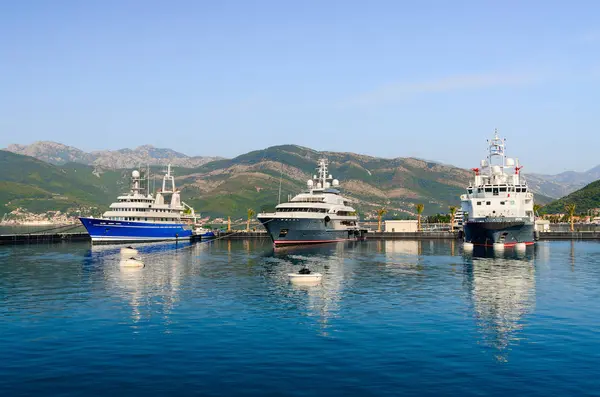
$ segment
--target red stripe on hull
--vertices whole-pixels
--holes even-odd
[[[486,244],[470,243],[473,244],[474,246],[493,247],[493,244]],[[514,247],[514,246],[519,243],[504,243],[502,244],[506,247]],[[536,243],[534,242],[525,242],[525,245],[533,245]]]
[[[274,241],[274,245],[298,244],[311,244],[328,243],[337,242],[350,241],[354,241],[354,239],[336,239],[334,240],[278,240]]]

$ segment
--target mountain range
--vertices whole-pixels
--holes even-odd
[[[373,214],[375,209],[387,207],[389,217],[404,217],[414,215],[416,202],[425,204],[425,214],[446,213],[450,205],[459,205],[459,199],[472,175],[472,171],[421,159],[407,158],[386,159],[352,153],[322,152],[295,145],[282,145],[247,153],[232,159],[219,159],[193,167],[175,167],[176,180],[185,201],[207,216],[244,216],[248,207],[258,211],[273,210],[280,197],[282,201],[304,189],[307,181],[315,171],[317,159],[324,156],[329,160],[331,173],[341,181],[343,193],[354,201],[354,205],[362,215]],[[19,207],[35,212],[53,210],[71,211],[96,207],[96,215],[102,212],[119,194],[128,190],[131,167],[121,168],[102,167],[82,156],[80,152],[74,157],[52,145],[45,145],[54,148],[51,152],[36,152],[38,158],[16,154],[8,151],[0,151],[4,171],[0,176],[0,204],[9,210]],[[548,203],[553,199],[537,193],[536,201],[543,204]],[[162,167],[155,166],[150,168],[158,179]],[[171,159],[152,158],[153,163],[168,163]]]
[[[166,148],[157,148],[150,145],[145,145],[132,149],[111,150],[86,152],[77,148],[50,141],[41,141],[28,145],[11,144],[5,150],[15,153],[33,157],[46,162],[57,165],[63,165],[71,162],[97,166],[106,169],[116,169],[131,168],[148,165],[159,165],[163,166],[169,163],[176,167],[193,168],[199,167],[209,162],[224,159],[216,156],[191,156]],[[566,171],[556,175],[538,174],[525,174],[528,182],[534,191],[551,198],[558,199],[571,193],[600,178],[600,165],[585,172]]]
[[[566,204],[575,204],[576,208],[575,209],[576,213],[581,214],[585,214],[590,210],[594,210],[600,207],[600,180],[597,180],[574,192],[560,199],[549,204],[542,209],[543,212],[548,214],[563,213],[567,212],[565,208]]]
[[[145,145],[132,149],[127,149],[86,152],[77,148],[50,141],[39,141],[29,145],[11,144],[4,150],[23,155],[30,156],[55,165],[61,165],[72,162],[103,167],[112,169],[129,168],[150,165],[164,165],[168,163],[178,167],[185,167],[190,168],[199,166],[208,162],[220,159],[220,157],[211,157],[201,156],[191,157],[170,149],[156,148],[150,145]]]

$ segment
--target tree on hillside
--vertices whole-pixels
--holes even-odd
[[[454,231],[454,226],[455,216],[457,209],[457,207],[455,206],[450,206],[449,209],[451,217],[450,226],[450,230],[453,231]]]
[[[575,203],[565,204],[565,209],[567,212],[569,217],[570,225],[570,231],[573,232],[574,230],[574,218],[576,207]]]
[[[421,216],[424,209],[424,204],[423,204],[419,203],[421,204],[416,204],[416,209],[418,216],[418,231],[421,231]]]
[[[536,216],[540,216],[539,213],[543,206],[539,204],[534,204],[533,207],[534,215]]]
[[[254,216],[255,215],[255,211],[252,209],[248,209],[247,212],[247,226],[246,231],[249,232],[250,230],[250,222],[251,220]]]
[[[383,217],[387,212],[388,211],[384,208],[380,208],[382,209],[377,210],[378,222],[378,232],[381,232],[382,219]]]

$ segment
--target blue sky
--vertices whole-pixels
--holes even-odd
[[[88,150],[113,149],[150,144],[182,151],[187,154],[233,156],[272,145],[293,143],[320,150],[349,151],[385,157],[415,156],[467,167],[475,166],[485,153],[485,140],[497,127],[508,140],[508,153],[519,158],[528,171],[551,172],[587,169],[598,165],[600,92],[600,2],[586,1],[278,1],[65,1],[24,0],[1,3],[0,13],[0,146],[49,139]]]

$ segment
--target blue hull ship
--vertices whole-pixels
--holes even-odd
[[[93,242],[115,242],[154,241],[189,239],[193,232],[184,228],[183,224],[173,223],[160,223],[125,221],[120,221],[97,218],[83,218],[79,218],[89,234]]]
[[[92,242],[120,242],[153,241],[189,239],[192,234],[192,230],[186,228],[183,219],[184,210],[189,211],[189,217],[195,220],[194,210],[181,201],[180,192],[176,190],[174,178],[169,165],[163,178],[162,189],[154,195],[150,194],[147,176],[143,178],[138,170],[132,172],[132,177],[131,191],[127,194],[119,196],[117,202],[113,202],[101,218],[93,218],[83,217],[79,218],[91,237]],[[170,202],[165,201],[165,196],[170,196]],[[146,180],[146,187],[141,185]]]

